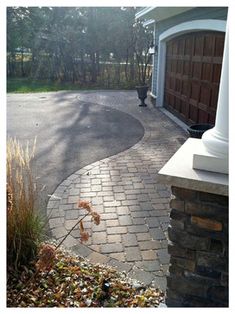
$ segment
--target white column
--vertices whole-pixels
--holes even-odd
[[[211,129],[205,132],[202,137],[202,144],[200,152],[196,152],[193,156],[193,168],[198,169],[228,174],[228,91],[228,48],[228,28],[225,35],[224,54],[223,59],[221,75],[217,108],[215,126]]]
[[[154,54],[152,56],[152,73],[151,90],[151,96],[154,98],[156,98],[156,93],[157,92],[153,93],[154,87],[154,81],[155,75],[156,75],[154,71],[155,71],[155,67],[156,53],[156,33],[155,35],[156,31],[156,22],[154,22],[153,39],[154,50]]]

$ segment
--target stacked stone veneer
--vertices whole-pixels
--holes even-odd
[[[187,306],[192,307],[224,307],[228,306],[228,197],[175,187],[172,187],[172,191],[173,197],[170,203],[171,211],[170,215],[171,219],[169,230],[169,242],[168,251],[171,256],[170,260],[169,275],[167,279],[167,294],[166,303],[168,307],[183,307]]]

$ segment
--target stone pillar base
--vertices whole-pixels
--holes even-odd
[[[173,198],[170,203],[171,211],[170,215],[171,221],[169,228],[169,242],[168,251],[171,256],[170,261],[169,275],[167,279],[167,290],[166,305],[169,307],[228,307],[228,197],[204,192],[177,187],[172,187]]]

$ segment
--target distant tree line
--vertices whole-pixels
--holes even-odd
[[[91,84],[109,87],[116,86],[134,86],[137,82],[144,81],[151,76],[151,68],[149,64],[152,57],[147,53],[152,41],[152,30],[144,28],[140,22],[135,21],[135,15],[137,8],[131,7],[122,8],[116,7],[7,7],[7,77],[29,77],[35,79],[47,79],[60,82],[71,82],[83,85]]]

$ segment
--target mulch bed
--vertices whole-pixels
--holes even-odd
[[[36,262],[31,263],[30,267],[23,267],[21,272],[16,276],[13,271],[8,270],[7,303],[7,307],[158,307],[160,303],[164,301],[164,293],[157,289],[151,287],[147,287],[129,278],[125,272],[119,272],[114,268],[97,264],[92,264],[88,261],[65,250],[60,248],[56,253],[53,266],[49,271],[36,271]]]

